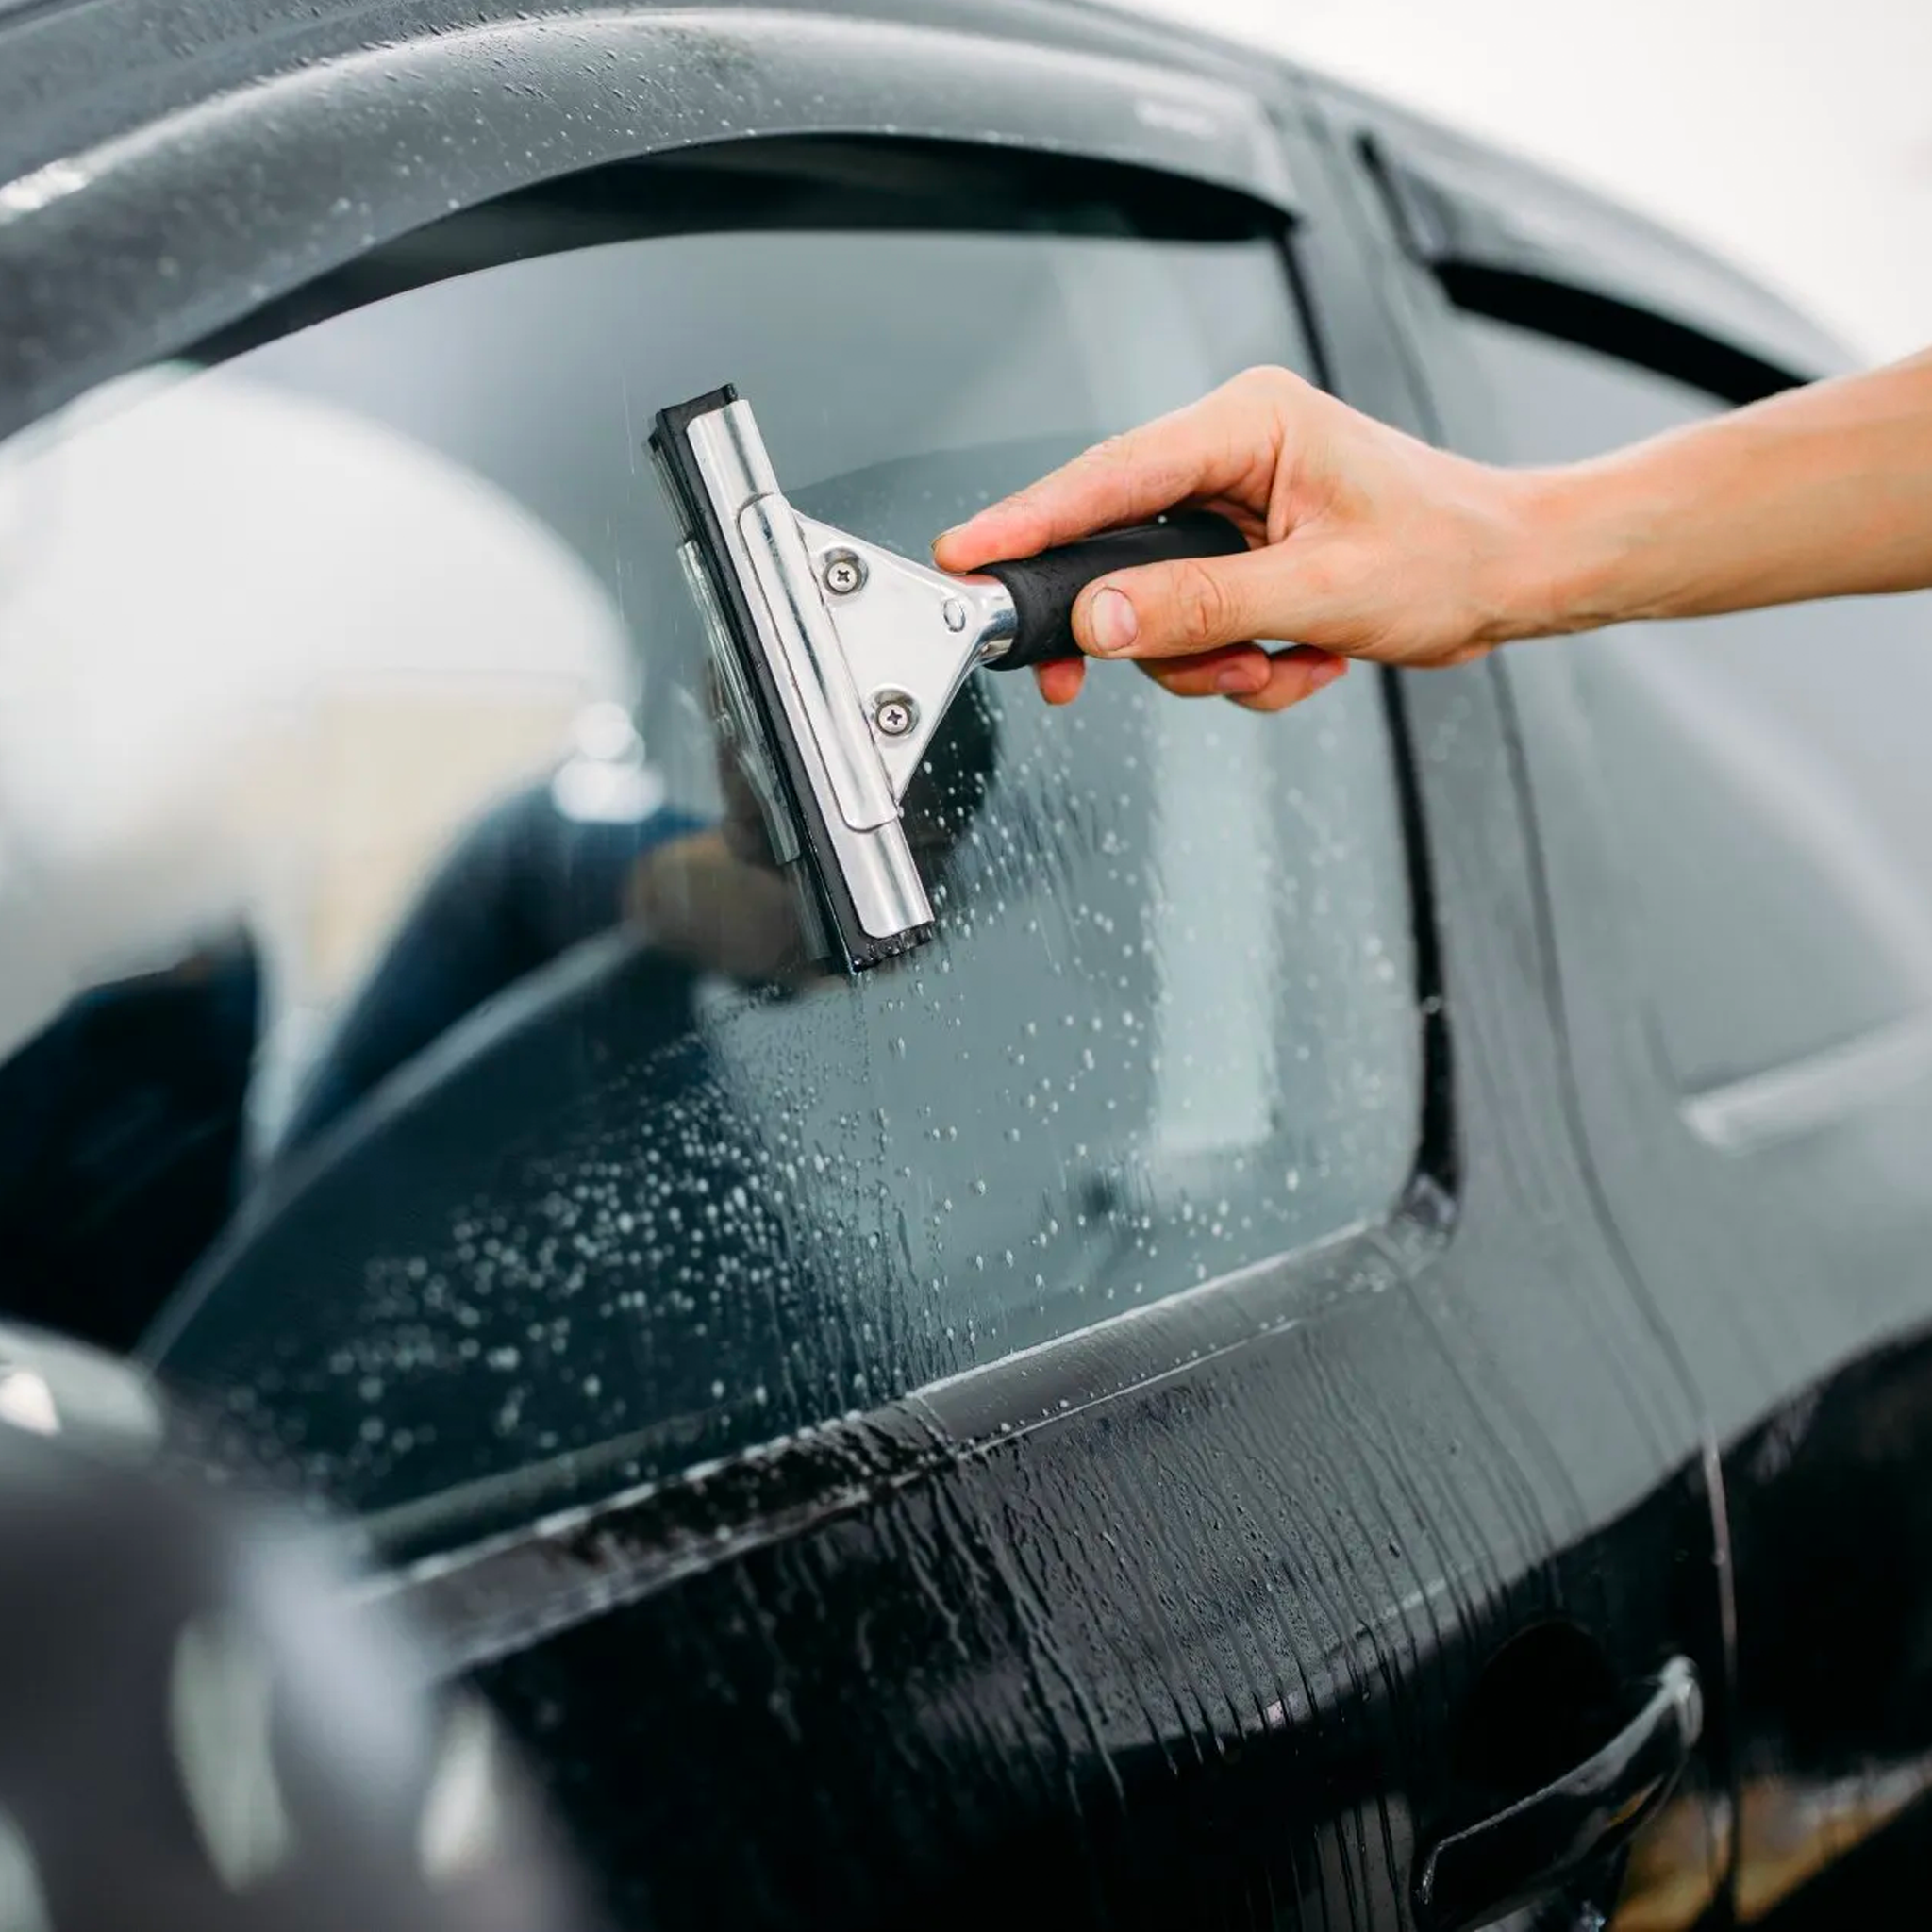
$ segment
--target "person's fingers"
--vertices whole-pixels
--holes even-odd
[[[1295,635],[1292,590],[1294,563],[1286,545],[1232,556],[1188,559],[1116,572],[1086,587],[1074,606],[1072,624],[1075,640],[1090,656],[1143,658],[1197,656],[1256,640]]]
[[[1084,658],[1056,659],[1035,666],[1035,676],[1041,694],[1049,705],[1064,705],[1072,702],[1079,693],[1085,679],[1086,664]]]
[[[1268,713],[1279,712],[1299,703],[1341,678],[1347,672],[1349,660],[1309,647],[1297,647],[1273,655],[1265,686],[1252,694],[1235,697],[1234,701],[1244,708]]]
[[[1190,658],[1144,659],[1137,666],[1172,695],[1190,698],[1224,696],[1240,698],[1258,694],[1269,685],[1271,671],[1270,656],[1257,645],[1241,644]]]
[[[941,568],[967,573],[991,561],[1025,557],[1103,529],[1138,522],[1189,500],[1224,494],[1247,503],[1265,502],[1279,448],[1280,412],[1270,406],[1272,391],[1298,381],[1281,370],[1256,370],[1236,378],[1201,401],[1098,444],[1046,477],[941,536],[933,549]]]

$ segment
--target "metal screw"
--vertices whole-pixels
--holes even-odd
[[[874,725],[881,735],[891,738],[903,738],[913,730],[918,721],[918,707],[909,694],[898,690],[887,689],[874,693],[873,700],[873,714]]]
[[[867,579],[865,566],[855,553],[841,549],[827,556],[823,565],[823,580],[828,591],[838,595],[848,595],[859,590]]]
[[[943,619],[948,629],[956,633],[963,631],[967,623],[968,613],[964,603],[957,597],[948,597],[943,604]]]

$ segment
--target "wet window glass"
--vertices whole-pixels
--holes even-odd
[[[1073,709],[1049,712],[1024,675],[980,675],[945,721],[906,808],[938,915],[936,942],[854,981],[802,963],[793,895],[741,833],[742,786],[720,747],[705,642],[644,443],[655,410],[730,380],[749,398],[799,508],[917,557],[939,530],[1091,442],[1263,359],[1308,365],[1276,235],[1147,233],[1108,216],[979,232],[897,225],[590,239],[523,225],[517,257],[460,272],[433,230],[389,291],[304,326],[116,384],[0,452],[1,1224],[10,1311],[142,1347],[245,1455],[347,1506],[374,1510],[512,1475],[627,1481],[874,1404],[1380,1217],[1409,1169],[1419,1109],[1411,920],[1382,694],[1367,675],[1284,720],[1165,699],[1129,668],[1100,672]]]
[[[1880,1036],[1932,1006],[1932,782],[1917,729],[1932,692],[1932,597],[1852,600],[1610,633],[1581,652],[1513,656],[1510,675],[1559,690],[1587,725],[1607,822],[1619,844],[1663,1059],[1687,1096],[1716,1094],[1764,1073]],[[1490,320],[1464,318],[1496,441],[1489,453],[1531,463],[1579,458],[1710,416],[1724,407],[1707,395],[1609,357]]]

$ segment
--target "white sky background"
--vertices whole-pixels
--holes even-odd
[[[1932,343],[1932,0],[1624,0],[1610,8],[1571,0],[1124,0],[1133,7],[1258,42],[1549,164],[1662,218],[1774,284],[1863,353],[1882,358]]]

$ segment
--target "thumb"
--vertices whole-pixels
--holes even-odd
[[[1291,598],[1284,594],[1285,558],[1276,547],[1230,556],[1185,559],[1112,573],[1084,589],[1072,613],[1074,637],[1084,652],[1100,657],[1167,658],[1195,655],[1257,639],[1293,639]]]

